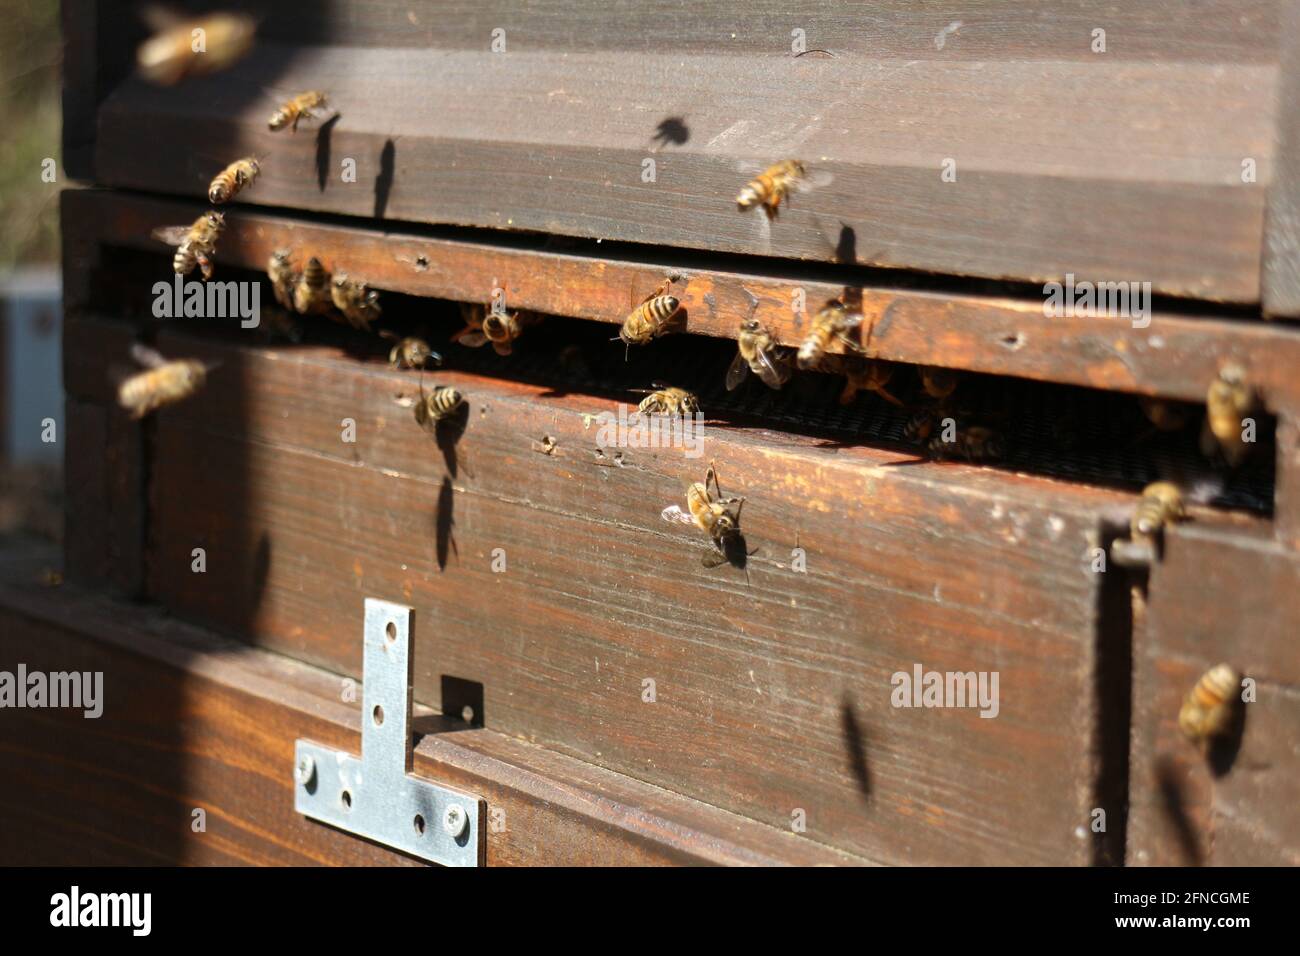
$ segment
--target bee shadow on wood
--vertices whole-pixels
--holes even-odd
[[[1184,784],[1174,761],[1166,755],[1158,759],[1156,766],[1156,774],[1163,811],[1174,829],[1176,838],[1185,859],[1190,865],[1199,866],[1203,862],[1196,829],[1188,813]]]
[[[865,735],[857,719],[850,696],[845,694],[841,706],[841,724],[851,771],[864,800],[869,801],[872,793],[872,783],[867,760],[867,748]]]
[[[680,146],[688,142],[690,137],[690,132],[683,117],[676,116],[663,119],[657,126],[652,142],[661,147],[670,144]]]
[[[336,113],[323,123],[318,129],[316,137],[316,171],[319,191],[324,193],[330,170],[331,150],[331,137],[334,126],[340,118],[340,114]]]
[[[1222,735],[1213,736],[1208,743],[1205,756],[1210,772],[1216,779],[1227,775],[1236,761],[1244,734],[1247,709],[1238,695],[1231,703],[1232,709],[1229,723]]]
[[[395,162],[395,145],[393,139],[389,138],[385,142],[380,157],[380,170],[375,179],[374,186],[374,204],[373,217],[382,219],[385,215],[388,202],[394,178]]]
[[[435,516],[435,542],[437,563],[440,571],[445,570],[449,553],[454,550],[459,561],[458,549],[454,540],[454,493],[450,477],[444,477],[439,492]]]
[[[466,431],[470,412],[469,401],[464,401],[446,417],[438,421],[434,427],[433,436],[436,443],[443,455],[447,470],[452,478],[457,477],[461,464],[457,449],[457,445]]]

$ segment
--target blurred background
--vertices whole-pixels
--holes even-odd
[[[0,175],[0,535],[24,534],[56,539],[62,535],[62,493],[63,405],[60,366],[59,192],[66,183],[60,148],[60,75],[61,67],[60,6],[57,0],[0,0]],[[49,168],[53,159],[53,183],[41,175]]]

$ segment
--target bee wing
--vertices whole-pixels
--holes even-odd
[[[415,406],[417,399],[413,396],[401,394],[394,396],[393,403],[404,408],[409,408]]]
[[[672,505],[663,509],[661,516],[665,521],[692,524],[694,523],[694,519],[689,512],[685,511],[678,505]]]
[[[453,340],[468,347],[477,348],[487,344],[488,340],[481,330],[468,327],[453,336]]]
[[[186,239],[191,226],[183,225],[158,227],[151,231],[150,237],[171,246],[179,245]]]
[[[166,359],[155,349],[141,343],[134,343],[129,350],[134,361],[147,368],[156,368],[166,363]]]
[[[727,371],[725,383],[728,391],[732,391],[742,383],[750,370],[748,363],[738,349],[736,355]]]
[[[507,341],[501,342],[494,342],[493,347],[497,354],[503,356],[509,356],[512,352],[512,345]]]
[[[389,330],[379,330],[378,335],[382,338],[391,341],[400,341],[400,337],[396,333]]]
[[[788,381],[791,373],[787,365],[774,363],[768,352],[760,350],[757,354],[759,366],[758,375],[765,384],[774,389],[778,389]]]
[[[813,169],[806,172],[804,176],[797,180],[794,184],[794,189],[799,192],[804,193],[830,185],[834,180],[833,174],[823,169]]]

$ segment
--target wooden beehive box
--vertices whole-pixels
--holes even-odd
[[[307,820],[294,811],[294,741],[305,736],[355,751],[362,707],[339,690],[362,677],[362,602],[375,597],[415,608],[416,772],[481,795],[490,813],[481,859],[493,863],[1098,864],[1300,862],[1300,705],[1292,644],[1300,621],[1300,369],[1296,71],[1285,2],[1114,5],[975,3],[943,13],[903,0],[870,17],[830,4],[643,4],[614,14],[603,5],[340,3],[311,19],[263,6],[254,50],[228,71],[161,88],[132,75],[132,52],[147,28],[97,2],[67,3],[66,164],[88,185],[63,195],[68,516],[65,592],[30,593],[18,563],[7,572],[0,660],[106,672],[106,713],[90,730],[33,718],[0,763],[18,782],[0,800],[31,827],[0,842],[5,859],[40,860],[45,821],[76,799],[96,861],[401,862],[409,858]],[[228,209],[215,278],[257,281],[276,248],[367,279],[382,295],[385,328],[426,334],[445,362],[424,375],[388,367],[388,341],[309,317],[289,340],[230,321],[153,319],[154,282],[171,280],[170,253],[149,232],[198,216],[213,173],[242,154],[264,157],[262,177]],[[889,366],[898,407],[872,393],[839,405],[840,380],[808,371],[780,390],[722,387],[740,321],[751,316],[795,348],[823,302],[839,296],[865,317],[853,348]],[[927,402],[915,374],[922,365],[961,371],[958,398],[997,422],[1008,449],[998,462],[940,461],[903,437],[907,420]],[[702,451],[602,444],[599,423],[657,378],[698,390],[708,417]],[[199,395],[137,423],[118,410],[106,369],[136,341],[219,365]],[[1242,670],[1257,690],[1227,754],[1208,760],[1178,732],[1179,703],[1204,670],[1223,660]],[[1241,366],[1258,397],[1259,447],[1233,472],[1203,460],[1196,441],[1208,389],[1226,362]],[[714,460],[725,492],[744,496],[745,557],[708,568],[703,534],[660,519]],[[1148,571],[1109,561],[1146,483],[1165,476],[1205,489]],[[461,303],[482,303],[503,286],[510,306],[547,316],[507,357],[450,343]],[[917,670],[998,675],[997,709],[897,707],[896,676]],[[1150,315],[1045,315],[1045,283],[1072,280],[1150,283]],[[827,181],[768,220],[734,205],[749,169],[798,155]],[[685,308],[684,330],[624,354],[617,324],[666,279]],[[469,403],[457,441],[434,442],[399,401],[432,384],[456,386]],[[306,88],[328,90],[331,112],[291,134],[265,125],[277,103]],[[1152,436],[1138,397],[1189,404],[1186,430]],[[110,795],[69,775],[69,766],[135,768]],[[192,807],[220,805],[203,835],[190,830]],[[88,852],[53,840],[61,860]]]

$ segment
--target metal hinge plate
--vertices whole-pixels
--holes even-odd
[[[295,809],[303,815],[426,860],[448,866],[478,866],[482,860],[484,803],[479,797],[412,775],[411,687],[413,663],[410,640],[414,618],[412,608],[370,598],[365,600],[361,757],[300,738],[295,745]]]

